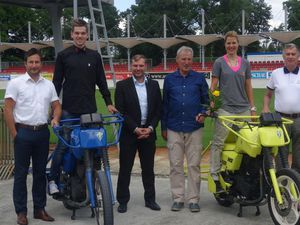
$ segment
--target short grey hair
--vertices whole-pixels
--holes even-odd
[[[187,46],[183,46],[181,47],[177,50],[177,58],[182,52],[187,51],[188,51],[192,53],[192,58],[194,53],[192,48]]]
[[[295,48],[299,54],[299,50],[296,44],[292,43],[288,43],[284,45],[283,49],[283,53],[284,53],[286,49],[291,49]]]

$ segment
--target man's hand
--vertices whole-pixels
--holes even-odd
[[[149,128],[136,128],[135,133],[136,134],[138,139],[145,139],[149,137],[151,132],[153,131]]]
[[[13,139],[15,139],[16,135],[17,137],[17,133],[16,128],[11,134]]]
[[[251,111],[250,114],[251,112],[251,116],[256,116],[256,114],[257,116],[256,111]],[[256,118],[252,118],[251,120],[252,122],[256,122],[258,120]]]
[[[271,111],[270,110],[268,106],[264,106],[262,110],[263,113],[267,113]]]
[[[161,134],[163,138],[163,139],[167,141],[167,130],[163,130],[162,129]]]
[[[55,120],[57,119],[52,119],[51,122],[51,127],[59,126],[59,121]]]
[[[107,108],[108,110],[111,114],[116,113],[119,111],[112,105],[107,105]]]
[[[195,120],[199,123],[204,123],[205,117],[203,114],[199,113],[195,118]]]

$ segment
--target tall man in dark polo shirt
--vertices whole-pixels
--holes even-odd
[[[272,71],[272,75],[267,85],[267,91],[264,98],[263,112],[269,112],[269,106],[274,92],[275,95],[274,108],[278,112],[284,117],[293,120],[293,124],[288,126],[287,129],[292,141],[292,167],[300,173],[300,103],[300,73],[298,64],[298,60],[300,55],[299,50],[295,44],[291,43],[284,46],[283,51],[284,67],[279,68]],[[280,167],[282,163],[287,163],[288,150],[289,149],[285,147],[284,151],[281,153],[286,154],[283,158],[286,162],[277,161]]]
[[[58,54],[56,61],[53,82],[59,96],[63,89],[62,98],[62,107],[63,111],[62,116],[63,119],[70,118],[78,118],[81,114],[94,113],[97,111],[95,95],[95,85],[97,85],[110,113],[118,112],[112,104],[111,95],[108,88],[100,54],[93,50],[89,49],[85,46],[88,36],[88,32],[87,23],[83,20],[77,19],[73,21],[71,35],[74,45],[64,50]],[[61,163],[66,148],[60,141],[57,146],[53,157],[49,179],[49,189],[51,195],[59,192],[55,182],[58,178]],[[70,134],[64,134],[68,136]]]

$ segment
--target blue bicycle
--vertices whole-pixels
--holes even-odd
[[[114,145],[118,143],[122,126],[123,118],[118,114],[103,116],[100,114],[85,114],[77,119],[71,119],[61,120],[60,126],[53,128],[54,132],[57,136],[68,148],[67,152],[65,153],[60,178],[58,185],[60,191],[60,195],[57,200],[61,200],[67,209],[74,210],[71,219],[75,219],[76,210],[89,205],[92,211],[92,217],[95,217],[98,225],[102,224],[107,225],[113,225],[114,221],[113,214],[113,205],[115,202],[112,185],[108,153],[107,151],[109,146]],[[107,132],[105,128],[108,125],[114,125],[116,131],[115,138],[111,143],[107,143]],[[67,141],[61,134],[64,129],[69,129],[70,134],[70,141]]]

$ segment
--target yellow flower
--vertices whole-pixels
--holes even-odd
[[[220,91],[219,90],[215,90],[212,92],[213,96],[218,97],[220,96]]]
[[[210,109],[210,112],[214,112],[218,110],[221,106],[222,104],[222,100],[220,95],[220,91],[219,90],[215,90],[212,92],[213,91],[209,91],[209,96],[210,104],[208,108],[209,111]]]

